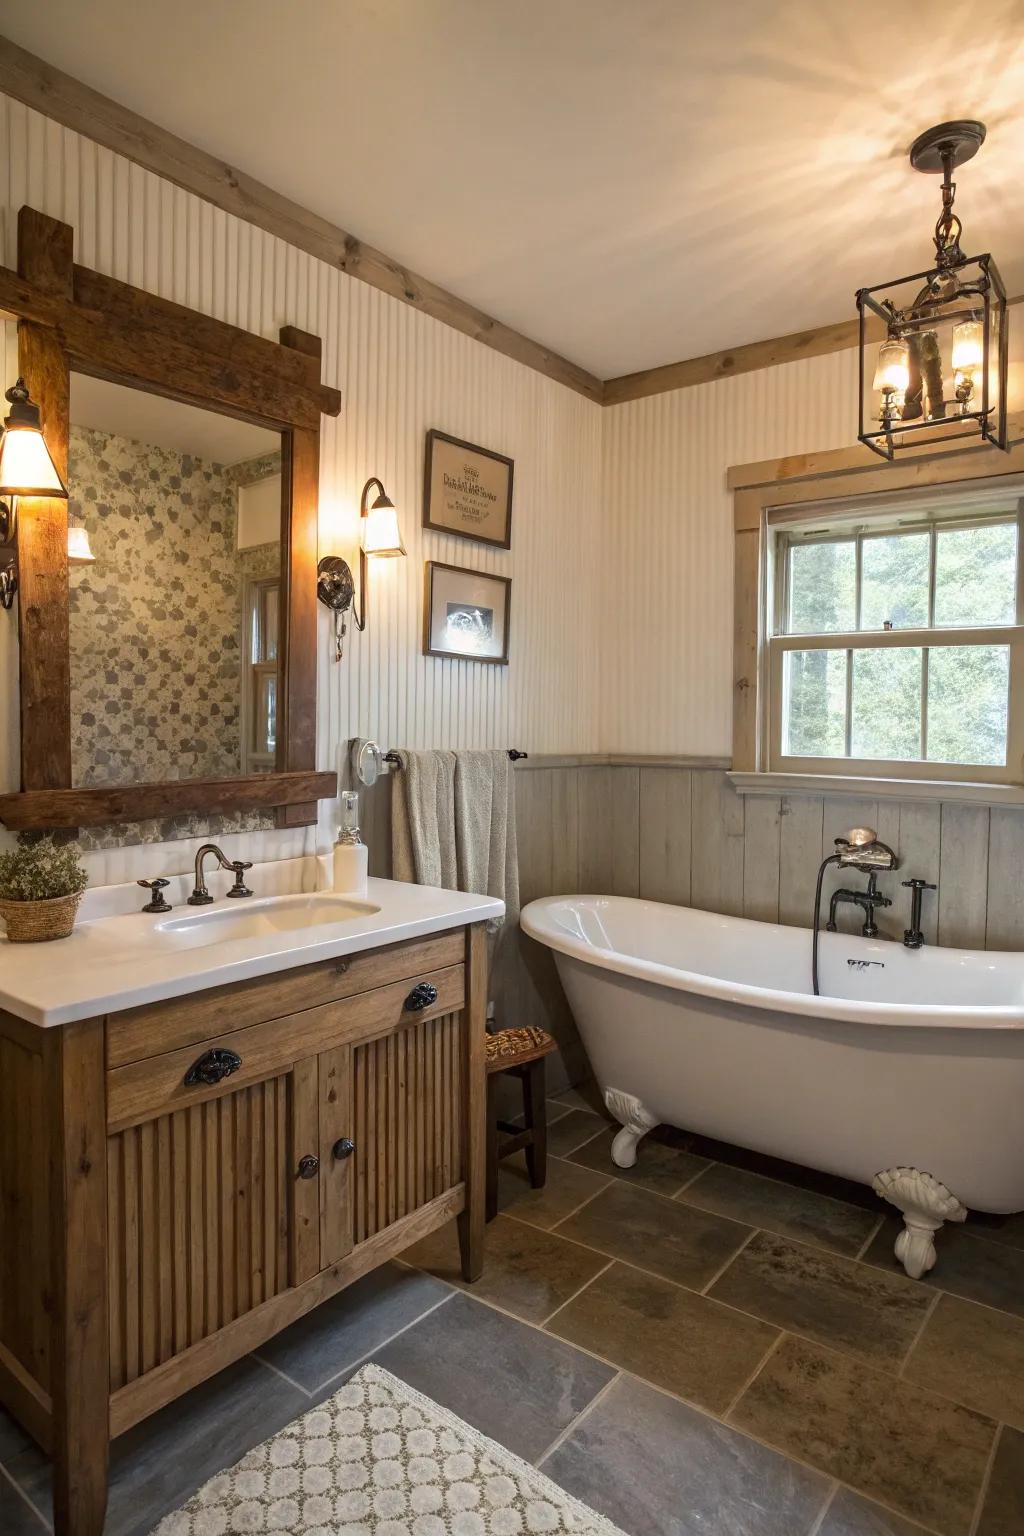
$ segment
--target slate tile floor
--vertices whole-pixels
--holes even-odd
[[[866,1190],[695,1137],[664,1131],[642,1143],[638,1168],[623,1178],[609,1160],[607,1123],[574,1091],[551,1104],[553,1156],[546,1190],[530,1191],[521,1165],[503,1165],[484,1281],[466,1288],[458,1278],[453,1234],[440,1233],[294,1325],[293,1329],[115,1442],[107,1536],[142,1536],[208,1477],[334,1390],[367,1358],[375,1360],[546,1472],[633,1536],[1021,1536],[1024,1531],[1024,1218],[974,1220],[942,1233],[938,1269],[924,1282],[910,1282],[891,1256],[896,1226]],[[49,1519],[49,1470],[45,1458],[0,1410],[0,1531],[5,1536],[40,1536]]]

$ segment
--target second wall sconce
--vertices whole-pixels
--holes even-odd
[[[350,565],[342,557],[327,555],[319,561],[317,575],[317,596],[334,614],[336,660],[341,660],[346,629],[345,615],[352,609],[354,622],[360,632],[365,631],[368,614],[368,558],[392,558],[407,554],[399,530],[397,511],[379,478],[371,477],[364,486],[360,497],[359,606],[355,607],[355,585]],[[372,502],[368,499],[375,487],[377,492]]]
[[[67,499],[68,493],[43,437],[39,408],[31,399],[22,377],[4,395],[10,406],[0,437],[0,497],[10,498],[9,502],[0,499],[0,547],[13,546],[16,536],[16,497],[38,497]],[[18,587],[14,550],[0,573],[0,606],[6,610],[11,609]]]

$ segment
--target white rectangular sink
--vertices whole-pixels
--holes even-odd
[[[152,931],[152,939],[163,948],[179,949],[196,948],[285,933],[330,927],[346,921],[379,914],[381,907],[368,900],[327,893],[315,893],[235,900],[227,906],[202,907],[157,923]]]

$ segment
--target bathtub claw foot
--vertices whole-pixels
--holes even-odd
[[[933,1268],[936,1262],[935,1235],[947,1220],[963,1222],[967,1214],[966,1206],[931,1174],[910,1167],[897,1167],[878,1173],[872,1181],[874,1192],[902,1210],[905,1225],[895,1242],[895,1255],[911,1278],[920,1279]]]
[[[622,1127],[613,1140],[611,1151],[612,1161],[622,1169],[633,1167],[637,1160],[637,1145],[642,1138],[660,1122],[651,1114],[636,1097],[609,1087],[604,1094],[605,1104],[612,1116],[620,1122]]]

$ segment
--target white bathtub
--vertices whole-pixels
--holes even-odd
[[[927,947],[912,952],[895,942],[824,933],[820,942],[821,998],[810,992],[810,931],[626,898],[570,895],[533,901],[520,916],[525,933],[551,948],[594,1072],[611,1112],[624,1124],[612,1154],[623,1167],[635,1162],[637,1141],[653,1124],[667,1123],[870,1184],[903,1210],[907,1224],[896,1250],[910,1273],[921,1274],[935,1262],[932,1234],[948,1219],[963,1220],[966,1206],[997,1214],[1024,1210],[1024,954]]]

